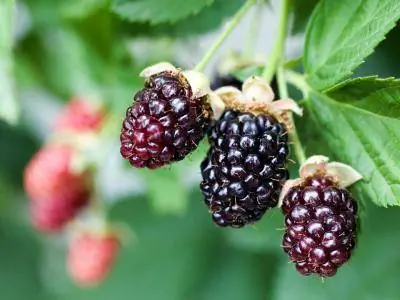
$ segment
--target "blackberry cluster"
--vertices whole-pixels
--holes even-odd
[[[145,83],[145,87],[134,96],[135,103],[127,109],[120,136],[121,144],[121,155],[134,166],[140,168],[146,167],[152,169],[160,167],[169,163],[182,160],[185,156],[195,149],[204,136],[210,121],[210,108],[206,101],[206,96],[199,98],[193,98],[191,87],[182,75],[165,71],[150,77]]]
[[[338,187],[333,180],[323,175],[318,175],[313,178],[309,178],[302,184],[291,189],[285,197],[282,205],[282,209],[285,216],[286,229],[282,244],[285,251],[296,265],[296,269],[303,275],[317,274],[323,277],[330,277],[336,274],[338,268],[348,260],[355,245],[357,224],[357,205],[348,191]]]
[[[213,221],[220,226],[228,226],[239,228],[247,224],[259,220],[268,209],[277,205],[282,186],[289,176],[288,172],[285,166],[288,153],[287,132],[283,124],[276,121],[273,117],[265,115],[255,115],[251,113],[227,110],[218,121],[214,123],[209,132],[210,150],[201,165],[201,169],[203,180],[200,186],[205,198],[205,202],[212,214]]]

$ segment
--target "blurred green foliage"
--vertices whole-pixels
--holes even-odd
[[[283,220],[278,208],[273,210],[254,226],[239,230],[215,228],[210,219],[197,186],[183,183],[187,170],[200,164],[205,147],[180,164],[157,172],[136,172],[147,180],[147,194],[131,196],[119,200],[110,210],[110,218],[119,222],[126,222],[134,232],[134,240],[124,247],[110,276],[101,287],[88,290],[77,288],[65,273],[65,240],[59,237],[43,237],[33,232],[28,221],[27,202],[22,189],[23,168],[41,143],[28,120],[36,105],[30,105],[28,110],[23,107],[20,125],[13,126],[0,122],[0,298],[6,300],[107,300],[111,299],[124,300],[207,300],[228,299],[232,300],[291,299],[371,299],[400,300],[399,272],[400,268],[400,226],[398,209],[385,209],[366,204],[358,247],[350,263],[342,268],[336,277],[323,281],[317,278],[302,278],[287,261],[287,257],[280,248]],[[31,90],[43,90],[64,102],[74,95],[103,98],[115,122],[112,132],[117,144],[120,119],[142,81],[136,74],[144,66],[153,63],[155,58],[144,59],[129,52],[129,44],[145,36],[155,42],[166,35],[172,41],[208,32],[215,29],[244,2],[237,0],[197,1],[204,3],[203,9],[195,15],[181,15],[172,23],[162,23],[152,27],[140,17],[129,23],[111,12],[109,1],[76,0],[72,1],[29,0],[19,1],[18,12],[26,10],[30,23],[14,45],[14,68],[17,96]],[[400,49],[400,31],[397,27],[356,72],[360,75],[400,76],[397,60]],[[325,153],[335,158],[334,154],[302,120],[298,120],[300,134],[308,153]],[[300,33],[316,1],[308,1],[306,6],[295,5],[296,18],[292,32]],[[4,89],[6,82],[0,82],[0,90]],[[25,17],[17,12],[17,21]],[[120,178],[113,178],[116,185]]]

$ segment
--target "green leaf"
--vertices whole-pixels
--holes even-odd
[[[395,22],[400,18],[400,2],[389,0],[346,0],[340,1],[322,0],[315,10],[310,20],[306,35],[305,45],[304,60],[305,68],[307,76],[307,80],[311,86],[318,90],[325,90],[345,77],[350,75],[354,69],[362,63],[365,57],[371,54],[374,48],[379,42],[383,40],[386,33],[395,26]]]
[[[19,117],[20,109],[15,97],[14,91],[13,72],[13,56],[12,52],[13,42],[13,31],[14,1],[12,0],[2,0],[0,3],[0,84],[0,118],[12,124],[16,123]]]
[[[101,98],[99,94],[100,86],[99,81],[109,74],[103,74],[102,70],[104,70],[97,54],[75,31],[58,27],[43,32],[41,37],[44,49],[41,62],[43,70],[46,74],[46,79],[50,81],[49,83],[55,90],[63,95],[85,95],[86,97]]]
[[[364,180],[357,184],[372,201],[381,206],[400,206],[400,200],[400,158],[400,119],[382,115],[378,113],[383,101],[385,106],[393,100],[393,94],[399,95],[400,88],[390,88],[381,90],[361,100],[362,107],[336,101],[328,96],[314,92],[310,92],[306,114],[313,117],[319,129],[318,140],[328,146],[336,155],[343,162],[351,165],[363,175]]]
[[[0,286],[3,299],[23,299],[42,300],[55,299],[49,297],[49,295],[45,290],[40,278],[40,261],[42,249],[30,230],[11,220],[0,219],[0,238],[2,246],[0,248],[0,262],[1,266],[0,277]]]
[[[212,5],[205,8],[198,14],[185,19],[183,19],[173,24],[161,24],[153,27],[142,23],[125,24],[122,29],[136,35],[144,35],[165,36],[169,38],[179,38],[202,34],[218,28],[223,22],[227,18],[233,15],[240,7],[244,1],[242,0],[215,0]]]
[[[152,205],[155,210],[156,211],[163,214],[183,214],[187,208],[189,192],[187,187],[182,184],[180,175],[177,169],[173,167],[169,168],[171,169],[165,168],[157,170],[157,172],[151,171],[146,172],[145,174],[148,190],[148,194]]]
[[[320,0],[304,0],[302,1],[292,1],[291,4],[292,8],[292,12],[294,15],[293,21],[292,28],[291,27],[292,34],[296,34],[302,32],[306,26],[308,20],[314,8]]]
[[[395,118],[400,118],[400,80],[392,78],[381,79],[376,77],[368,77],[364,78],[359,78],[346,81],[337,88],[329,92],[329,96],[342,102],[346,102],[365,110],[384,117]]]
[[[400,224],[398,220],[398,210],[381,209],[369,207],[367,216],[362,221],[362,230],[357,241],[357,245],[352,254],[350,261],[339,269],[336,275],[323,281],[315,276],[305,277],[296,272],[294,265],[290,263],[281,264],[281,269],[275,274],[278,278],[275,288],[274,300],[300,299],[315,300],[327,300],[380,299],[395,300],[400,294],[400,289],[398,273],[398,267],[400,263],[400,257],[394,249],[400,248],[400,239],[396,238],[400,235]]]
[[[241,251],[233,250],[227,247],[223,247],[219,252],[216,261],[203,286],[202,291],[199,296],[194,298],[196,300],[217,300],[224,299],[235,300],[252,299],[250,300],[272,299],[274,283],[276,278],[275,273],[279,267],[279,260],[277,260],[275,255],[255,255],[251,253]],[[268,272],[264,269],[268,265]]]
[[[327,92],[329,96],[342,102],[352,102],[359,101],[364,98],[371,94],[383,89],[391,87],[400,87],[400,80],[392,77],[386,78],[379,78],[376,76],[371,76],[367,77],[363,77],[352,79],[347,80],[337,85]]]
[[[106,0],[71,0],[67,2],[62,2],[60,8],[61,14],[66,18],[71,18],[78,19],[85,18],[91,14],[95,12],[106,4]]]
[[[152,24],[157,24],[165,22],[174,22],[197,14],[207,6],[211,5],[214,0],[115,0],[112,9],[121,17],[130,21],[149,22]]]
[[[267,212],[261,220],[252,226],[248,226],[240,230],[230,230],[226,232],[226,239],[234,248],[255,252],[257,253],[274,251],[279,252],[281,249],[282,229],[284,225],[283,217],[279,209],[274,209]]]

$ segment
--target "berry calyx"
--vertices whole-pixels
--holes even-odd
[[[209,125],[212,114],[211,108],[208,102],[208,97],[207,93],[196,88],[190,81],[196,74],[182,72],[178,70],[166,70],[153,74],[156,70],[152,70],[143,72],[148,76],[144,88],[134,95],[135,102],[127,109],[121,132],[121,155],[130,162],[132,166],[140,168],[146,167],[152,169],[181,160],[194,150],[202,139]]]
[[[75,153],[71,146],[59,144],[48,144],[35,154],[27,166],[24,172],[24,187],[27,194],[31,201],[31,215],[34,226],[40,231],[51,232],[61,230],[65,224],[73,218],[78,212],[82,208],[88,203],[91,194],[90,187],[90,177],[88,172],[76,174],[71,169],[71,161]]]
[[[116,257],[120,248],[120,242],[118,236],[112,232],[106,233],[83,232],[72,238],[70,243],[67,260],[67,267],[69,274],[75,283],[83,287],[94,286],[102,282],[109,273],[116,259]]]

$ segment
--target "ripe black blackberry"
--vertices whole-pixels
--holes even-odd
[[[203,180],[200,185],[205,198],[205,202],[212,214],[213,221],[220,226],[242,227],[247,224],[259,220],[268,209],[277,205],[282,186],[288,177],[288,172],[285,165],[288,153],[288,136],[284,125],[271,116],[264,114],[258,114],[230,109],[225,111],[219,120],[214,122],[208,134],[211,147],[201,166]]]
[[[210,107],[207,102],[207,95],[195,99],[192,89],[185,77],[179,72],[163,71],[148,78],[143,89],[136,93],[134,97],[135,102],[127,109],[121,132],[121,155],[134,166],[139,168],[146,167],[152,169],[160,167],[169,163],[182,160],[185,156],[195,149],[203,137],[209,125],[211,113]]]
[[[337,182],[331,177],[320,173],[305,179],[300,185],[292,187],[283,199],[282,210],[285,216],[286,229],[282,243],[284,250],[296,265],[296,269],[303,275],[317,274],[323,277],[330,277],[336,274],[338,268],[343,264],[348,261],[356,242],[357,220],[357,205],[348,191],[338,187]]]

